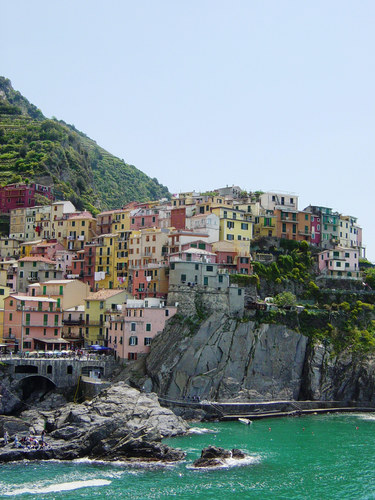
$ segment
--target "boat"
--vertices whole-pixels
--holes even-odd
[[[252,421],[250,419],[246,418],[244,418],[240,417],[239,419],[238,417],[238,421],[243,424],[248,425],[252,424]]]

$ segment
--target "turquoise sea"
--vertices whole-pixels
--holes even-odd
[[[167,444],[184,449],[187,453],[186,461],[176,465],[132,465],[95,463],[83,460],[72,463],[59,462],[19,463],[0,465],[0,498],[45,499],[94,499],[98,498],[157,499],[173,498],[182,499],[344,499],[366,499],[375,498],[375,414],[352,413],[260,420],[249,426],[237,422],[198,424],[195,433],[184,437],[168,439]],[[200,456],[201,449],[210,444],[230,448],[236,447],[245,451],[251,456],[244,466],[234,465],[214,470],[195,470],[191,468],[192,462]]]

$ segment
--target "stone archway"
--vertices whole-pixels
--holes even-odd
[[[34,399],[40,401],[47,393],[56,388],[56,384],[50,379],[44,376],[38,375],[31,375],[21,379],[17,385],[17,392],[20,394],[22,402],[24,402],[30,399]]]

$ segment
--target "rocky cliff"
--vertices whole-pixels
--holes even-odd
[[[19,418],[4,416],[0,418],[0,431],[2,436],[6,429],[12,439],[18,433],[18,438],[30,432],[38,437],[44,429],[48,432],[46,438],[48,447],[15,448],[11,443],[0,450],[0,462],[28,459],[55,459],[68,460],[87,456],[107,460],[160,460],[173,461],[183,458],[183,453],[160,443],[163,437],[184,434],[188,429],[188,425],[171,411],[160,406],[155,394],[143,394],[121,382],[103,391],[95,399],[79,404],[70,403],[55,409],[45,410],[37,406],[22,413]]]
[[[346,351],[335,357],[329,349],[318,343],[313,344],[309,339],[284,325],[276,324],[257,324],[253,321],[247,321],[229,318],[225,315],[213,314],[197,328],[191,323],[171,322],[162,334],[155,338],[150,355],[147,360],[147,371],[153,388],[159,395],[172,399],[190,398],[194,396],[213,401],[247,401],[285,399],[337,400],[342,401],[375,402],[375,359],[371,356],[360,356]]]

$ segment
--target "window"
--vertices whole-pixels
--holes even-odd
[[[58,329],[54,329],[54,336],[58,336]]]
[[[229,241],[233,241],[234,239],[234,235],[228,234],[227,237],[228,242]]]
[[[184,282],[186,282],[186,274],[181,274],[181,280],[182,284]]]
[[[131,336],[129,339],[129,344],[130,346],[134,346],[138,345],[138,338],[135,336]]]
[[[209,265],[207,267],[206,265],[206,269],[208,272],[212,272],[213,270],[213,266]]]
[[[46,314],[44,314],[43,321],[43,325],[46,326],[48,325],[48,315]]]
[[[134,332],[136,331],[136,324],[137,323],[133,322],[131,324],[131,331]]]
[[[25,334],[28,335],[30,334],[30,328],[27,327],[25,330]]]
[[[246,223],[241,223],[241,229],[244,230],[248,230],[248,224]]]
[[[55,315],[54,320],[54,325],[57,326],[58,326],[59,315]]]
[[[219,283],[223,283],[223,275],[219,275],[218,278]]]
[[[9,321],[12,321],[12,313],[10,313],[9,316]]]
[[[149,332],[151,331],[151,323],[147,323],[146,326],[146,331]]]
[[[145,337],[144,340],[144,345],[147,346],[151,345],[152,340],[153,339],[149,337]]]
[[[63,295],[63,291],[64,287],[62,286],[60,286],[59,289],[59,295]]]
[[[204,286],[208,286],[208,277],[204,277]]]

